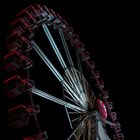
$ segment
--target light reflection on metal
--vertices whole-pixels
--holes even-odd
[[[71,67],[74,67],[74,65],[69,51],[68,46],[63,33],[62,29],[61,28],[57,31],[59,31],[59,34],[61,38],[63,46],[64,46],[65,52],[68,60]]]
[[[66,63],[65,63],[63,58],[62,57],[62,56],[59,51],[57,46],[49,30],[46,24],[42,24],[43,29],[48,38],[50,42],[52,47],[53,47],[53,51],[54,49],[56,56],[57,54],[57,59],[58,57],[59,61],[64,69],[66,69],[67,68]]]
[[[47,57],[35,42],[35,41],[32,40],[31,42],[32,46],[37,53],[42,59],[49,68],[53,73],[56,77],[62,84],[66,90],[70,95],[74,101],[79,102],[85,109],[84,103],[83,105],[83,100],[80,100],[79,98],[72,88],[64,79],[53,65]]]
[[[73,75],[75,73],[71,73],[71,72],[68,68],[58,48],[48,28],[46,24],[42,24],[43,29],[49,40],[54,51],[57,56],[58,59],[61,64],[61,65],[63,68],[67,77],[68,78],[70,83],[71,83],[71,88],[72,86],[75,90],[75,94],[77,93],[81,99],[78,100],[81,100],[81,104],[83,107],[87,107],[86,102],[83,102],[85,97],[84,98],[81,94],[81,90],[80,92],[78,85],[77,87],[76,81],[77,81],[75,77],[78,77]],[[64,47],[67,48],[67,52],[66,55],[69,52],[67,46]],[[64,44],[63,42],[63,45],[66,45],[66,43]],[[70,55],[68,56],[71,58]],[[71,61],[72,61],[72,59],[70,59]],[[64,43],[64,38],[63,41]],[[70,62],[72,63],[74,62]]]
[[[79,112],[87,111],[75,105],[69,103],[56,97],[51,95],[47,93],[42,91],[35,88],[33,88],[32,87],[31,92],[37,95],[52,101],[56,103],[64,106],[78,112],[81,111]]]

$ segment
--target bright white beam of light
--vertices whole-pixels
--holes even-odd
[[[82,85],[81,85],[79,77],[78,78],[77,73],[74,68],[74,64],[72,60],[72,58],[69,51],[67,43],[65,39],[65,37],[63,33],[63,31],[60,27],[59,32],[59,34],[62,41],[63,46],[68,60],[71,67],[71,70],[70,68],[71,71],[70,70],[68,74],[67,75],[67,70],[65,70],[66,76],[70,79],[72,77],[74,80],[73,79],[74,85],[74,87],[75,85],[77,90],[79,94],[79,95],[82,99],[83,101],[84,99],[84,105],[86,105],[85,100],[85,96],[84,98],[83,92]],[[71,77],[70,78],[69,78],[69,74],[70,72],[71,74]],[[78,81],[78,85],[77,83]]]
[[[45,63],[53,73],[60,82],[64,81],[63,80],[63,78],[52,64],[45,54],[43,52],[36,43],[36,42],[32,40],[31,42],[32,46],[34,49]]]
[[[70,116],[66,107],[65,108],[67,116],[71,129],[73,129],[72,123],[70,117]]]
[[[57,70],[50,61],[47,57],[35,42],[35,41],[32,40],[32,42],[31,40],[32,46],[37,53],[42,59],[49,68],[60,82],[61,82],[64,87],[68,92],[68,93],[72,98],[75,102],[80,102],[80,104],[83,104],[81,100],[79,100],[79,98],[75,93],[74,91],[63,78],[59,73]]]
[[[76,85],[75,89],[76,88],[78,93],[79,93],[80,98],[83,100],[85,108],[86,106],[87,108],[87,101],[85,95],[83,91],[83,89],[80,79],[80,77],[78,77],[77,72],[74,68],[74,64],[72,60],[72,58],[69,51],[67,43],[65,39],[65,37],[63,33],[63,31],[60,27],[59,32],[59,34],[61,38],[64,49],[68,60],[71,67],[70,71],[71,70],[68,74],[67,75],[67,70],[65,71],[67,78],[69,78],[70,80],[72,76],[73,80],[74,78],[73,83],[75,87]],[[69,77],[69,73],[71,73],[71,75],[70,79]]]
[[[71,70],[71,72],[73,75],[75,81],[75,85],[77,85],[79,89],[80,95],[82,99],[83,100],[84,100],[85,105],[87,108],[87,90],[84,90],[84,86],[86,85],[84,85],[86,81],[85,80],[83,77],[82,73],[81,73],[77,70],[74,68],[69,69]]]
[[[47,93],[42,91],[35,88],[32,88],[31,91],[33,93],[44,98],[56,103],[64,106],[72,110],[79,112],[85,112],[85,110],[75,105],[69,103],[63,100],[51,95]]]
[[[76,102],[75,102],[70,98],[68,96],[64,95],[64,97],[71,101],[73,103],[83,108],[81,105]],[[64,88],[64,90],[65,90],[65,89]]]
[[[81,93],[83,93],[80,89],[79,85],[77,84],[77,80],[79,83],[79,80],[74,77],[76,77],[74,73],[71,73],[73,72],[69,70],[71,69],[66,69],[65,72],[65,80],[66,78],[68,82],[69,81],[70,86],[73,87],[74,91],[75,89],[75,92],[79,98],[80,101],[81,99],[82,104],[81,105],[85,108],[87,108],[86,103],[86,99],[83,95],[82,97],[83,94]]]
[[[81,93],[78,87],[75,83],[75,79],[73,75],[72,77],[72,75],[69,69],[68,69],[66,64],[57,46],[48,28],[46,24],[44,24],[46,23],[42,24],[43,29],[50,42],[53,49],[61,65],[65,71],[66,74],[70,80],[70,82],[71,80],[73,84],[70,85],[74,85],[72,87],[76,89],[76,90],[75,94],[76,92],[79,96],[79,99],[82,106],[85,107],[87,107],[84,105],[86,105],[84,101],[84,99],[81,95]]]
[[[65,50],[67,58],[71,67],[74,67],[74,65],[69,51],[68,46],[65,39],[62,29],[60,28],[59,30],[59,34],[60,36]]]
[[[79,97],[79,101],[80,100],[84,103],[82,105],[86,108],[87,107],[86,104],[85,98],[86,99],[84,95],[83,97],[83,93],[80,89],[79,84],[78,86],[77,81],[80,82],[79,79],[76,79],[76,74],[73,74],[76,72],[73,73],[68,69],[65,70],[65,74],[67,78],[67,80],[68,78],[70,82],[71,80],[72,80],[72,84],[71,81],[70,83],[73,88],[76,89],[76,92]],[[80,84],[80,86],[81,86],[81,85]]]
[[[46,24],[44,24],[46,23],[42,24],[43,29],[49,40],[54,51],[55,51],[55,55],[56,54],[59,61],[64,69],[68,68],[67,67],[61,55],[55,42]]]

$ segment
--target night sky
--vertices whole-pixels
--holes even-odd
[[[133,56],[134,54],[135,46],[133,37],[133,30],[134,30],[132,26],[134,25],[133,21],[135,21],[134,16],[133,7],[126,3],[118,3],[116,2],[106,3],[90,1],[79,2],[79,3],[73,0],[69,1],[59,0],[39,0],[32,3],[45,3],[47,7],[52,8],[55,12],[60,14],[68,23],[80,37],[80,40],[84,43],[86,48],[90,52],[93,59],[96,63],[96,67],[100,72],[103,79],[106,87],[110,93],[110,97],[114,103],[114,108],[118,114],[119,122],[121,123],[123,132],[126,140],[129,140],[132,135],[131,132],[131,122],[132,122],[130,113],[132,113],[133,107],[132,97],[135,101],[135,94],[133,84],[134,86],[133,80],[136,75],[134,72],[135,65],[134,64],[135,60]],[[6,9],[1,13],[2,19],[1,17],[2,23],[2,42],[5,35],[8,23],[11,19],[15,17],[15,14],[19,12],[22,9],[31,4],[32,0],[29,3],[28,0],[24,0],[24,2],[19,1],[15,0],[9,6],[3,5]],[[57,114],[62,109],[60,106],[60,110],[51,115]],[[59,129],[58,125],[55,127]]]

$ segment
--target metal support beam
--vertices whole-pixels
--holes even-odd
[[[75,111],[80,112],[85,112],[85,110],[75,105],[69,103],[65,101],[54,96],[40,90],[35,88],[32,88],[31,91],[33,93],[44,98],[56,103],[66,107]]]
[[[62,84],[68,93],[72,98],[75,102],[80,102],[82,104],[81,100],[79,100],[79,98],[74,91],[69,85],[63,78],[57,70],[53,65],[51,62],[39,47],[33,39],[31,42],[33,48],[41,58],[44,62],[49,68],[53,73],[55,76]]]

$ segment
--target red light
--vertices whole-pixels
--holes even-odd
[[[105,105],[99,98],[97,101],[97,106],[102,118],[105,119],[107,119],[107,110]]]

